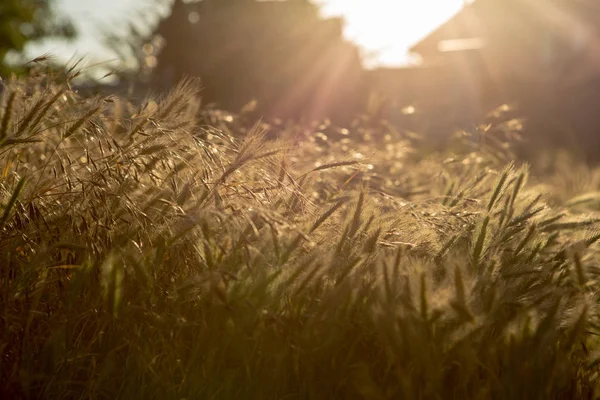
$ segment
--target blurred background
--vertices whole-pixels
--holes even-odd
[[[142,98],[151,93],[165,92],[186,75],[201,78],[203,102],[234,112],[250,105],[257,115],[268,119],[310,121],[329,119],[340,126],[350,125],[357,116],[369,112],[401,128],[427,134],[434,141],[458,130],[470,130],[499,116],[489,112],[501,106],[524,119],[526,137],[542,145],[577,148],[591,162],[600,154],[599,116],[600,94],[600,6],[594,0],[422,0],[415,2],[380,0],[174,0],[3,0],[0,6],[0,76],[26,73],[35,58],[49,59],[57,70],[76,63],[82,69],[79,90],[125,93]]]

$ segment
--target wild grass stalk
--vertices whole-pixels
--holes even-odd
[[[0,202],[0,398],[219,398],[226,399],[545,398],[595,398],[599,396],[599,225],[594,188],[578,183],[562,194],[558,185],[569,181],[563,167],[539,175],[537,165],[506,164],[511,155],[497,138],[475,149],[470,141],[437,153],[419,151],[422,140],[361,120],[337,139],[322,140],[338,128],[317,126],[310,135],[296,125],[254,124],[236,116],[200,107],[197,86],[185,81],[168,95],[136,105],[121,97],[83,98],[66,83],[41,76],[10,82],[1,95]],[[21,89],[40,88],[28,101],[21,97]],[[277,132],[278,140],[268,139],[265,129]],[[600,176],[597,170],[588,167],[586,177]]]

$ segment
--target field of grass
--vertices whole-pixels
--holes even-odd
[[[27,399],[591,399],[600,397],[600,326],[598,300],[600,285],[600,170],[581,165],[569,154],[540,155],[530,166],[512,160],[512,145],[519,140],[519,121],[509,120],[455,136],[444,151],[426,151],[426,140],[365,116],[348,128],[255,123],[248,114],[234,115],[200,107],[197,86],[186,81],[167,96],[137,106],[120,97],[81,97],[65,83],[32,77],[3,84],[0,111],[0,399]]]

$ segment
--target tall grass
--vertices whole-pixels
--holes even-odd
[[[332,127],[253,124],[245,117],[200,108],[196,84],[184,81],[167,96],[137,105],[117,97],[81,97],[65,83],[40,77],[8,82],[3,89],[0,112],[0,393],[2,398],[285,399],[328,398],[350,399],[595,398],[600,394],[598,333],[599,215],[593,187],[567,192],[557,184],[571,178],[568,168],[530,177],[530,167],[510,163],[510,124],[456,139],[455,146],[441,153],[423,153],[419,136],[398,133],[384,123],[363,117],[347,131]]]

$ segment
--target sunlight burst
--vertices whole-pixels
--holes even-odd
[[[421,0],[417,1],[395,0],[321,0],[325,14],[343,16],[346,21],[346,34],[348,38],[357,42],[365,51],[368,57],[377,63],[392,65],[402,64],[409,61],[407,53],[409,48],[459,11],[465,2],[464,0]]]

